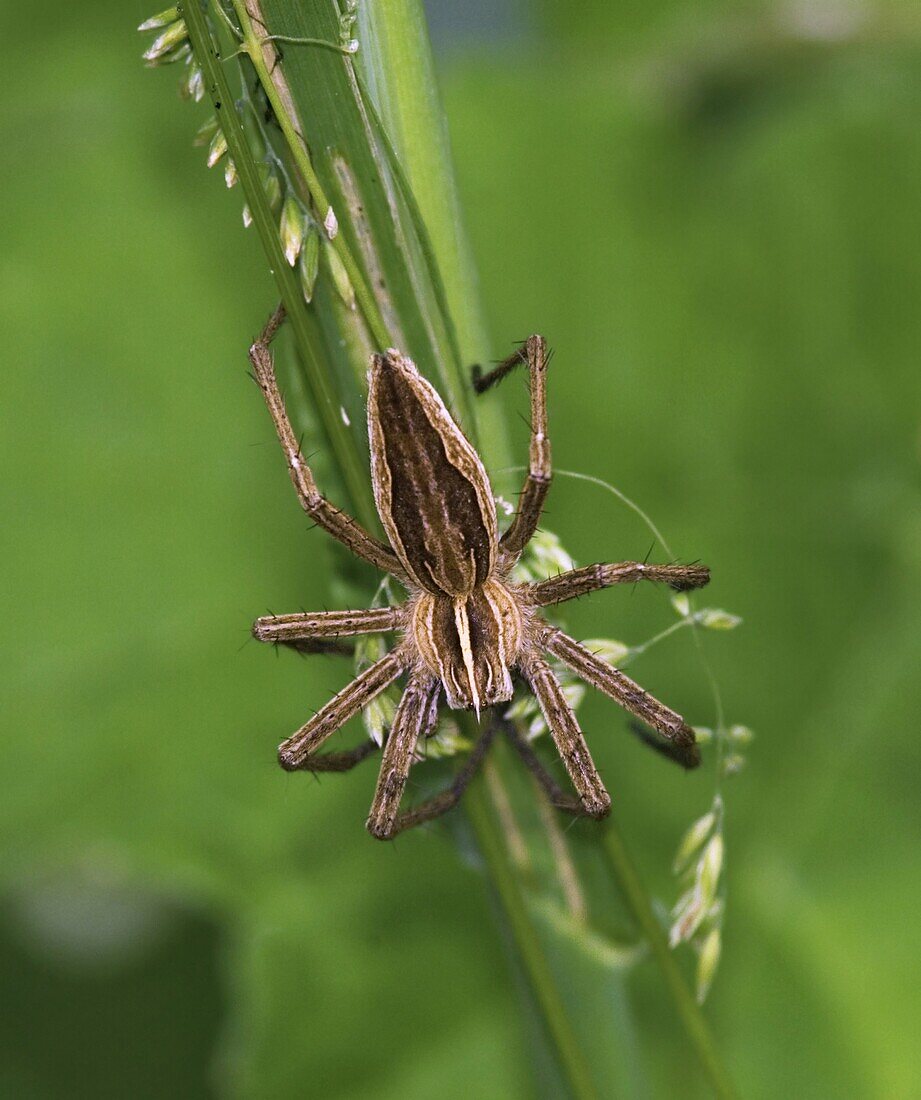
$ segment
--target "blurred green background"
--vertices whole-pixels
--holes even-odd
[[[442,829],[378,846],[362,830],[375,768],[314,783],[278,771],[273,746],[345,676],[331,661],[278,660],[246,641],[255,613],[322,603],[328,560],[322,538],[306,532],[246,373],[245,347],[274,301],[256,240],[241,229],[238,193],[227,194],[189,141],[204,114],[175,100],[175,71],[145,72],[134,29],[147,7],[89,0],[32,5],[2,39],[0,305],[6,375],[3,403],[3,797],[0,801],[0,1091],[4,1096],[529,1097],[532,1087],[519,998],[483,883]],[[535,329],[555,345],[551,421],[557,464],[611,480],[650,511],[680,554],[714,567],[708,601],[745,617],[744,628],[708,641],[731,719],[757,729],[748,769],[727,787],[729,908],[722,967],[707,1008],[721,1049],[747,1097],[918,1096],[919,757],[921,569],[919,346],[921,339],[921,49],[911,6],[848,3],[522,4],[432,7],[459,179],[497,355]],[[675,775],[627,739],[609,704],[589,698],[583,719],[645,879],[666,900],[676,893],[668,868],[679,833],[709,803],[710,777]],[[644,556],[648,535],[613,499],[585,484],[557,482],[549,521],[579,561]],[[696,1073],[651,963],[633,974],[638,1023],[662,1096],[691,1094]],[[580,634],[641,640],[672,620],[655,592],[582,601],[569,618]],[[700,725],[714,720],[689,639],[680,636],[646,660],[636,674]]]

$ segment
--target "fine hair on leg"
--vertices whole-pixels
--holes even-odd
[[[605,817],[610,811],[611,801],[595,766],[573,710],[566,700],[561,687],[545,659],[536,653],[527,653],[520,664],[521,671],[538,701],[548,727],[586,814],[595,818]]]
[[[528,367],[531,411],[531,426],[529,450],[529,468],[519,497],[518,508],[511,524],[499,541],[503,567],[511,566],[517,559],[537,528],[552,478],[550,442],[547,431],[546,374],[549,358],[546,342],[542,336],[532,335],[520,349],[485,374],[474,368],[473,385],[477,393],[482,393],[501,380],[517,366],[524,364]]]
[[[412,672],[397,709],[385,744],[378,782],[367,823],[368,831],[377,839],[388,839],[393,836],[400,804],[418,740],[428,735],[435,715],[431,700],[441,692],[441,683],[426,670],[417,669]]]
[[[349,549],[352,553],[402,581],[406,579],[405,571],[391,548],[373,537],[353,518],[330,503],[319,491],[312,473],[302,453],[296,436],[288,418],[283,399],[279,390],[269,344],[285,315],[276,309],[260,337],[249,349],[249,356],[257,383],[261,389],[287,462],[290,476],[303,509],[317,524]]]
[[[636,562],[601,563],[570,570],[544,580],[526,586],[526,596],[537,606],[547,606],[567,601],[613,585],[642,581],[663,582],[676,591],[683,592],[702,587],[709,582],[710,572],[706,566],[694,565],[664,565]]]
[[[362,672],[323,706],[307,723],[279,746],[278,756],[281,766],[286,770],[300,770],[308,757],[320,747],[324,741],[395,681],[405,669],[405,656],[400,649],[390,652]]]

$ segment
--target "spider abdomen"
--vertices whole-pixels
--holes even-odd
[[[412,361],[393,349],[373,357],[369,380],[368,414],[373,486],[377,509],[391,545],[407,573],[419,587],[431,593],[456,598],[466,596],[487,580],[494,568],[498,542],[495,506],[489,480],[480,457],[449,413],[433,385],[420,375]]]

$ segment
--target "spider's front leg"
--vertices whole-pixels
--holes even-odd
[[[494,735],[494,726],[491,721],[485,727],[468,758],[448,788],[429,799],[398,814],[395,819],[386,839],[391,839],[399,833],[419,825],[436,819],[454,808],[459,802],[464,792],[478,770]]]
[[[399,805],[403,795],[417,742],[429,734],[437,718],[437,700],[441,690],[441,683],[425,669],[417,668],[412,672],[396,711],[386,743],[377,786],[367,823],[368,831],[378,839],[389,839],[395,834]]]
[[[533,646],[528,646],[519,657],[519,667],[538,701],[548,727],[586,814],[595,818],[604,818],[610,811],[611,799],[602,782],[574,713],[548,663]]]
[[[667,754],[687,768],[695,768],[700,762],[700,755],[694,733],[681,716],[666,706],[618,669],[597,657],[582,645],[562,631],[545,623],[535,625],[535,635],[540,646],[568,666],[585,681],[611,698],[631,714],[670,742],[671,751]]]
[[[261,335],[249,349],[249,356],[257,383],[262,391],[288,464],[289,472],[304,511],[322,528],[343,544],[353,553],[405,583],[406,573],[391,548],[373,537],[353,518],[330,503],[319,491],[311,471],[303,455],[287,415],[283,399],[278,387],[269,345],[284,320],[284,308],[280,305],[269,319]]]
[[[253,636],[260,641],[273,644],[291,645],[296,648],[306,643],[320,643],[329,639],[373,633],[380,633],[403,629],[405,614],[401,607],[383,607],[358,610],[315,612],[262,616],[255,621],[252,628]]]
[[[526,363],[528,369],[531,409],[531,430],[529,450],[529,470],[519,497],[518,509],[510,526],[500,540],[501,567],[509,566],[515,562],[537,528],[552,478],[550,441],[547,432],[546,375],[549,358],[546,342],[540,335],[531,335],[523,346],[488,373],[482,374],[477,366],[473,371],[473,385],[477,393],[481,393],[500,381],[517,366]]]

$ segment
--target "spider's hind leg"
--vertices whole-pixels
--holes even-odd
[[[406,574],[393,550],[387,545],[372,537],[356,520],[330,503],[319,491],[312,473],[302,453],[279,390],[269,346],[285,318],[284,306],[280,305],[273,313],[259,337],[248,350],[256,381],[262,392],[285,456],[292,481],[303,509],[320,527],[347,547],[352,553],[402,581],[406,581]]]
[[[585,810],[580,800],[565,792],[542,763],[526,737],[523,736],[513,722],[503,722],[502,728],[511,744],[542,789],[553,807],[574,816],[585,816]]]
[[[315,773],[324,772],[344,772],[350,770],[375,752],[379,747],[373,740],[369,740],[352,749],[348,750],[319,753],[306,757],[296,770]]]
[[[661,739],[637,719],[631,718],[627,722],[627,728],[642,744],[672,762],[678,764],[687,770],[696,766],[699,762],[699,755],[689,755],[687,749],[668,740]],[[698,750],[695,743],[695,754]]]
[[[531,407],[531,431],[529,451],[529,469],[519,497],[518,509],[511,524],[499,541],[505,565],[510,565],[517,559],[537,528],[552,478],[551,451],[547,430],[546,373],[550,356],[544,338],[534,334],[518,350],[484,375],[477,366],[473,368],[473,385],[476,392],[481,393],[500,381],[518,365],[526,364],[528,369]]]

